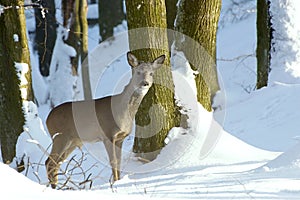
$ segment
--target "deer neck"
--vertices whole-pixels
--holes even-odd
[[[140,93],[142,92],[137,91],[133,84],[129,83],[124,89],[125,90],[121,93],[121,97],[120,102],[123,106],[123,111],[128,113],[130,117],[132,119],[134,119],[136,113],[143,99],[147,92]]]

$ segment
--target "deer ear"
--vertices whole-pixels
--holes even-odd
[[[154,67],[156,69],[157,69],[161,67],[165,60],[165,55],[162,55],[158,57],[153,61]]]
[[[128,62],[131,67],[135,67],[139,65],[138,59],[130,52],[127,53],[127,58]]]

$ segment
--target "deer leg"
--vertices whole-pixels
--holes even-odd
[[[54,189],[56,187],[58,180],[58,172],[62,161],[66,159],[71,152],[76,148],[76,146],[72,144],[72,142],[62,135],[59,135],[54,138],[51,152],[47,160],[46,161],[46,167],[48,178],[52,188]]]
[[[105,140],[104,143],[105,147],[109,157],[110,163],[112,170],[112,172],[114,180],[115,181],[119,180],[118,171],[117,173],[118,169],[117,171],[117,165],[118,161],[117,160],[115,148],[116,144],[116,140],[114,139],[110,140]]]
[[[120,172],[122,157],[122,146],[124,139],[122,139],[117,141],[116,140],[115,152],[116,150],[117,165],[117,172],[116,172],[120,180]]]

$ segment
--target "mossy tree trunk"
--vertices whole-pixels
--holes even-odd
[[[66,43],[71,46],[75,49],[77,53],[75,57],[71,59],[73,75],[78,75],[78,71],[79,61],[82,65],[82,78],[84,94],[84,99],[91,99],[92,97],[90,82],[88,66],[88,31],[87,12],[87,8],[88,8],[86,0],[69,0],[67,1],[63,1],[63,6],[64,24],[65,28],[70,26],[70,31]],[[70,24],[67,23],[70,21]]]
[[[265,86],[267,86],[268,82],[268,77],[270,70],[271,51],[270,53],[271,46],[272,32],[271,23],[271,19],[269,9],[270,5],[270,1],[266,0],[257,0],[257,48],[256,52],[257,62],[257,89],[259,89]]]
[[[39,8],[35,8],[36,33],[35,38],[35,48],[37,49],[39,58],[39,65],[40,73],[44,76],[48,76],[49,74],[50,62],[51,62],[52,54],[56,39],[57,36],[56,31],[57,26],[56,21],[55,12],[56,14],[55,4],[54,0],[42,0],[40,1],[39,1],[43,7],[47,9],[47,12],[45,12],[45,16],[42,15],[42,10]]]
[[[0,84],[0,136],[2,156],[4,163],[10,163],[16,155],[16,144],[18,136],[23,132],[24,118],[22,107],[22,98],[25,100],[32,100],[33,96],[31,84],[30,57],[26,34],[26,27],[24,9],[22,8],[23,2],[22,0],[0,0],[0,4],[4,6],[14,6],[10,9],[6,9],[0,17]],[[20,81],[17,75],[15,63],[24,63],[28,64],[29,70],[26,76],[28,84],[20,86]],[[20,87],[24,89],[28,93],[21,98]]]
[[[98,22],[99,20],[99,29],[101,38],[101,42],[113,36],[113,31],[114,27],[122,23],[122,22],[125,18],[123,3],[123,0],[99,0],[98,3],[99,17]]]
[[[174,87],[171,73],[167,33],[167,27],[165,1],[163,0],[150,0],[146,1],[136,0],[126,1],[127,17],[129,33],[129,43],[130,49],[139,60],[146,61],[152,61],[157,57],[163,54],[166,54],[166,60],[163,68],[156,72],[154,79],[154,84],[144,98],[136,115],[136,135],[133,150],[140,156],[149,160],[153,160],[164,145],[164,140],[171,128],[178,125],[180,117],[175,105],[174,98]]]
[[[178,14],[176,24],[176,30],[181,33],[180,38],[183,34],[188,37],[177,39],[176,44],[177,49],[184,52],[187,58],[194,70],[198,71],[198,75],[196,75],[197,97],[198,101],[209,111],[211,111],[211,106],[212,98],[219,89],[216,66],[216,35],[222,0],[212,0],[208,1],[204,0],[181,0],[178,9]]]

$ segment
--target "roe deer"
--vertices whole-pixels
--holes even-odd
[[[140,62],[132,53],[128,52],[127,57],[128,62],[132,69],[132,77],[128,85],[124,89],[122,93],[93,100],[72,102],[64,103],[54,108],[50,113],[46,121],[48,130],[53,139],[53,143],[51,152],[46,162],[46,167],[48,178],[52,188],[56,187],[58,180],[57,175],[61,164],[76,147],[82,148],[82,142],[94,142],[103,141],[108,154],[112,171],[114,181],[120,180],[120,171],[122,144],[125,138],[131,131],[134,118],[140,104],[143,98],[146,94],[153,83],[153,73],[164,63],[165,55],[161,55],[152,62]]]

